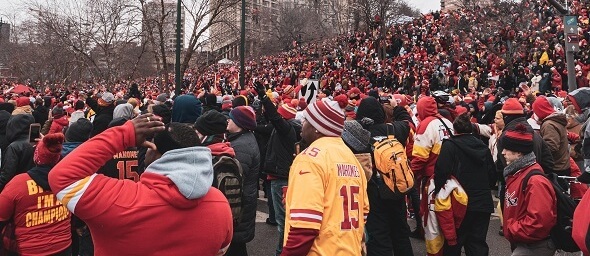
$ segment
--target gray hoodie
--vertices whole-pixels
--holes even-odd
[[[151,172],[168,177],[177,187],[181,194],[188,199],[196,199],[205,196],[211,187],[213,180],[213,171],[211,151],[206,147],[199,146],[172,150],[167,152],[147,167],[145,172]]]

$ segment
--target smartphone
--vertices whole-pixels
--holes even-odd
[[[393,97],[390,95],[388,96],[380,96],[379,101],[382,103],[389,103],[389,100]]]
[[[301,151],[301,147],[300,142],[297,142],[294,144],[295,148],[295,154],[294,154],[295,156],[299,154]]]
[[[34,123],[30,125],[29,134],[29,142],[35,142],[35,138],[36,139],[40,138],[40,131],[41,127],[39,123]]]

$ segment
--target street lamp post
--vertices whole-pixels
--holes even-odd
[[[245,16],[246,10],[246,4],[245,0],[241,0],[241,23],[240,44],[239,48],[240,62],[240,74],[239,78],[240,88],[242,91],[245,87],[245,32],[246,28],[245,23],[246,14]]]
[[[181,76],[181,66],[180,68],[181,63],[180,59],[181,51],[181,10],[182,9],[181,4],[181,0],[177,0],[176,31],[176,52],[175,60],[176,58],[175,68],[175,96],[179,96],[181,92],[182,81]]]

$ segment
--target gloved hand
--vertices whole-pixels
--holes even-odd
[[[255,88],[259,99],[262,100],[266,97],[267,97],[266,92],[266,88],[261,82],[257,81],[256,83],[255,81]]]

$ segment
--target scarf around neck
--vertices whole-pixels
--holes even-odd
[[[515,173],[518,171],[535,163],[536,159],[534,152],[532,152],[527,154],[516,160],[507,166],[505,168],[503,173],[504,177],[508,177],[507,176]]]

